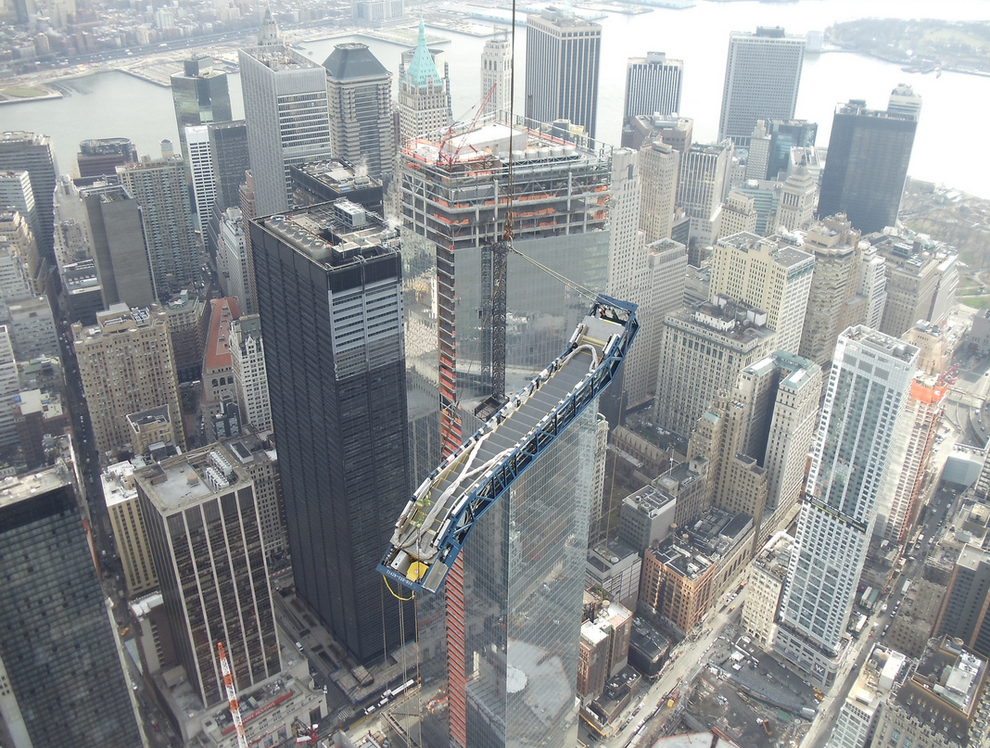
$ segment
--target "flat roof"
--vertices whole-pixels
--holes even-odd
[[[66,485],[70,485],[68,472],[61,466],[56,466],[22,476],[9,476],[0,481],[0,507],[10,506],[40,493],[44,493]]]
[[[134,472],[135,479],[158,510],[165,515],[199,503],[215,494],[229,492],[251,482],[250,476],[234,467],[214,446],[176,456]]]

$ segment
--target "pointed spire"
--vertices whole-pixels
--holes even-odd
[[[418,42],[405,77],[405,82],[418,88],[423,88],[428,86],[430,82],[437,86],[442,85],[442,80],[427,46],[424,20],[421,14],[419,29]]]

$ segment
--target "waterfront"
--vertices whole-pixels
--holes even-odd
[[[701,0],[695,7],[683,10],[658,9],[640,16],[613,13],[604,19],[599,101],[599,138],[606,142],[619,142],[626,58],[655,49],[686,61],[681,112],[695,119],[695,141],[706,142],[715,138],[720,107],[728,33],[733,30],[753,30],[758,25],[782,25],[790,34],[823,29],[835,21],[872,16],[905,18],[931,16],[931,4],[924,0],[806,0],[788,4],[749,2],[717,3]],[[982,122],[972,114],[973,101],[990,100],[990,78],[943,71],[942,76],[903,73],[899,66],[874,58],[840,51],[806,56],[796,116],[819,122],[819,145],[827,145],[835,103],[853,98],[865,98],[870,106],[884,109],[890,90],[899,82],[911,83],[925,99],[909,173],[915,178],[944,184],[990,198],[990,154],[982,145]],[[62,84],[70,95],[63,99],[22,103],[0,109],[3,129],[37,130],[53,135],[61,169],[74,170],[75,153],[80,139],[123,135],[135,141],[141,154],[157,154],[160,138],[177,139],[169,90],[113,71]],[[454,118],[467,119],[481,97],[479,64],[484,38],[431,28],[430,33],[450,37],[451,43],[441,45],[450,66]],[[952,20],[987,18],[990,10],[982,0],[959,0],[938,5],[939,16]],[[374,39],[361,38],[390,70],[397,71],[402,46]],[[355,40],[356,36],[301,42],[306,55],[321,63],[339,42]],[[517,110],[522,109],[525,31],[517,33]],[[243,116],[238,76],[229,77],[234,116]]]

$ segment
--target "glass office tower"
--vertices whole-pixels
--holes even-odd
[[[465,601],[465,651],[463,676],[467,698],[467,748],[502,748],[508,746],[537,746],[568,748],[576,744],[578,723],[577,668],[594,458],[597,401],[588,408],[481,520],[463,550],[466,588],[472,591]],[[461,678],[451,662],[451,688]]]

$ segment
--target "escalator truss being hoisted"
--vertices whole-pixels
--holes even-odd
[[[442,462],[416,490],[398,519],[388,549],[377,568],[383,575],[415,591],[437,592],[475,523],[600,394],[613,381],[638,330],[634,304],[600,295],[571,337],[566,350],[499,409],[476,432]]]

